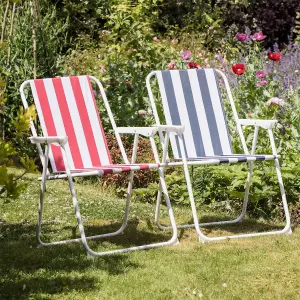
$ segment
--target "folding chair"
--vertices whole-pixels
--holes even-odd
[[[160,164],[154,140],[154,136],[158,130],[154,127],[139,127],[135,128],[117,127],[102,85],[95,77],[88,76],[69,77],[29,80],[23,83],[20,88],[21,97],[24,107],[28,107],[24,89],[30,85],[39,120],[43,135],[42,137],[37,137],[37,131],[32,121],[31,128],[32,133],[31,142],[37,145],[38,151],[43,167],[41,182],[37,229],[37,239],[40,246],[56,245],[74,242],[82,241],[88,255],[93,256],[99,256],[170,245],[177,243],[177,230],[165,182],[162,168],[165,164]],[[169,241],[103,252],[95,252],[87,245],[87,240],[114,236],[122,233],[127,224],[134,171],[154,168],[158,170],[162,192],[165,197],[173,233]],[[73,182],[73,177],[102,176],[109,173],[119,173],[121,172],[130,172],[129,179],[126,205],[122,225],[117,231],[99,235],[86,237]],[[73,239],[46,243],[41,240],[41,232],[44,198],[47,180],[65,179],[67,178],[81,237]],[[113,164],[100,118],[92,88],[91,81],[95,83],[99,89],[116,137],[125,164]],[[156,159],[156,163],[135,164],[139,135],[149,137]],[[130,164],[120,138],[121,133],[134,134],[133,152]],[[48,169],[49,159],[52,170],[51,174]],[[44,153],[40,144],[45,144]]]
[[[189,69],[191,70],[153,71],[147,77],[146,82],[156,126],[161,126],[150,82],[153,77],[157,78],[166,124],[165,129],[169,125],[184,125],[185,129],[183,134],[171,134],[167,132],[164,137],[160,132],[160,138],[163,146],[170,141],[175,162],[168,162],[168,166],[175,166],[183,162],[184,170],[193,216],[194,224],[179,225],[178,228],[196,227],[200,242],[222,240],[229,238],[251,237],[263,235],[269,235],[285,233],[291,233],[290,218],[280,168],[272,131],[276,121],[272,120],[259,120],[239,119],[234,103],[227,78],[222,71],[211,69]],[[207,165],[225,163],[237,163],[240,162],[248,162],[248,173],[244,198],[241,214],[234,220],[205,223],[199,224],[191,183],[188,165]],[[274,160],[282,198],[282,200],[286,223],[285,228],[279,231],[264,232],[217,237],[209,237],[203,234],[201,226],[232,224],[242,221],[245,215],[247,206],[254,161]],[[233,154],[231,142],[219,87],[219,80],[223,80],[230,103],[231,108],[244,154]],[[266,129],[269,136],[273,155],[255,155],[259,127]],[[251,125],[255,127],[251,153],[249,153],[242,130],[242,125]],[[155,220],[160,229],[168,229],[168,226],[164,226],[159,223],[160,200],[162,191],[160,185],[157,200]]]

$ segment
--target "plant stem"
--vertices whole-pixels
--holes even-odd
[[[16,4],[14,1],[13,5],[11,19],[10,29],[9,38],[9,44],[7,58],[7,65],[9,65],[11,53],[12,40],[13,28],[14,17],[15,13]]]
[[[4,39],[4,35],[6,22],[8,11],[10,3],[9,0],[7,0],[7,3],[3,18],[2,27],[1,38],[0,42],[2,43]]]
[[[36,12],[35,1],[34,4],[34,8],[31,0],[29,4],[30,6],[31,15],[32,21],[32,31],[33,49],[33,74],[35,80],[36,78],[36,41],[35,18],[35,10]]]

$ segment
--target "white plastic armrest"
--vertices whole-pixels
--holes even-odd
[[[245,119],[239,119],[240,124],[246,126],[248,125],[253,126],[259,126],[265,129],[272,129],[275,125],[277,122],[277,120],[263,120]]]
[[[117,129],[118,133],[129,134],[136,134],[136,133],[141,135],[149,137],[155,135],[158,129],[155,125],[154,127],[117,127]]]
[[[36,144],[45,143],[49,144],[56,143],[63,146],[64,145],[67,143],[68,139],[68,137],[66,136],[49,136],[47,137],[31,137],[29,138],[31,142],[32,143]]]
[[[157,127],[159,131],[164,131],[172,133],[181,134],[183,134],[185,128],[184,125],[156,125],[156,127]]]

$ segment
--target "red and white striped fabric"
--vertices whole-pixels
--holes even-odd
[[[43,134],[45,136],[68,136],[68,142],[65,146],[69,164],[71,170],[81,170],[92,169],[107,170],[103,173],[113,173],[114,169],[124,171],[132,171],[131,167],[124,165],[113,165],[97,107],[89,76],[75,76],[71,77],[64,77],[32,80],[30,83]],[[59,146],[51,145],[49,157],[53,172],[64,172],[66,164],[62,149]],[[145,169],[159,166],[155,164],[132,165],[133,169]]]

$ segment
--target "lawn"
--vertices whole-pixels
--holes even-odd
[[[88,258],[81,244],[77,244],[36,248],[35,231],[39,182],[30,180],[37,175],[30,175],[24,179],[29,185],[27,190],[19,199],[7,203],[4,199],[0,199],[0,299],[160,299],[300,299],[300,263],[300,229],[293,228],[293,235],[285,235],[200,244],[193,230],[179,230],[179,244],[175,246],[92,259]],[[84,182],[76,184],[81,211],[85,217],[88,233],[104,232],[118,227],[125,201],[117,198],[112,192],[104,191],[99,184]],[[65,180],[48,183],[45,211],[44,239],[70,237],[78,234],[71,202]],[[141,244],[149,241],[156,242],[166,240],[170,237],[170,232],[160,232],[154,225],[154,204],[133,203],[131,210],[129,227],[122,236],[91,243],[94,249],[108,249]],[[256,220],[248,220],[234,227],[210,229],[206,231],[210,235],[230,232],[276,228],[280,225]],[[189,209],[176,206],[174,210],[178,222],[191,220]],[[163,216],[165,223],[167,219],[164,211]]]

